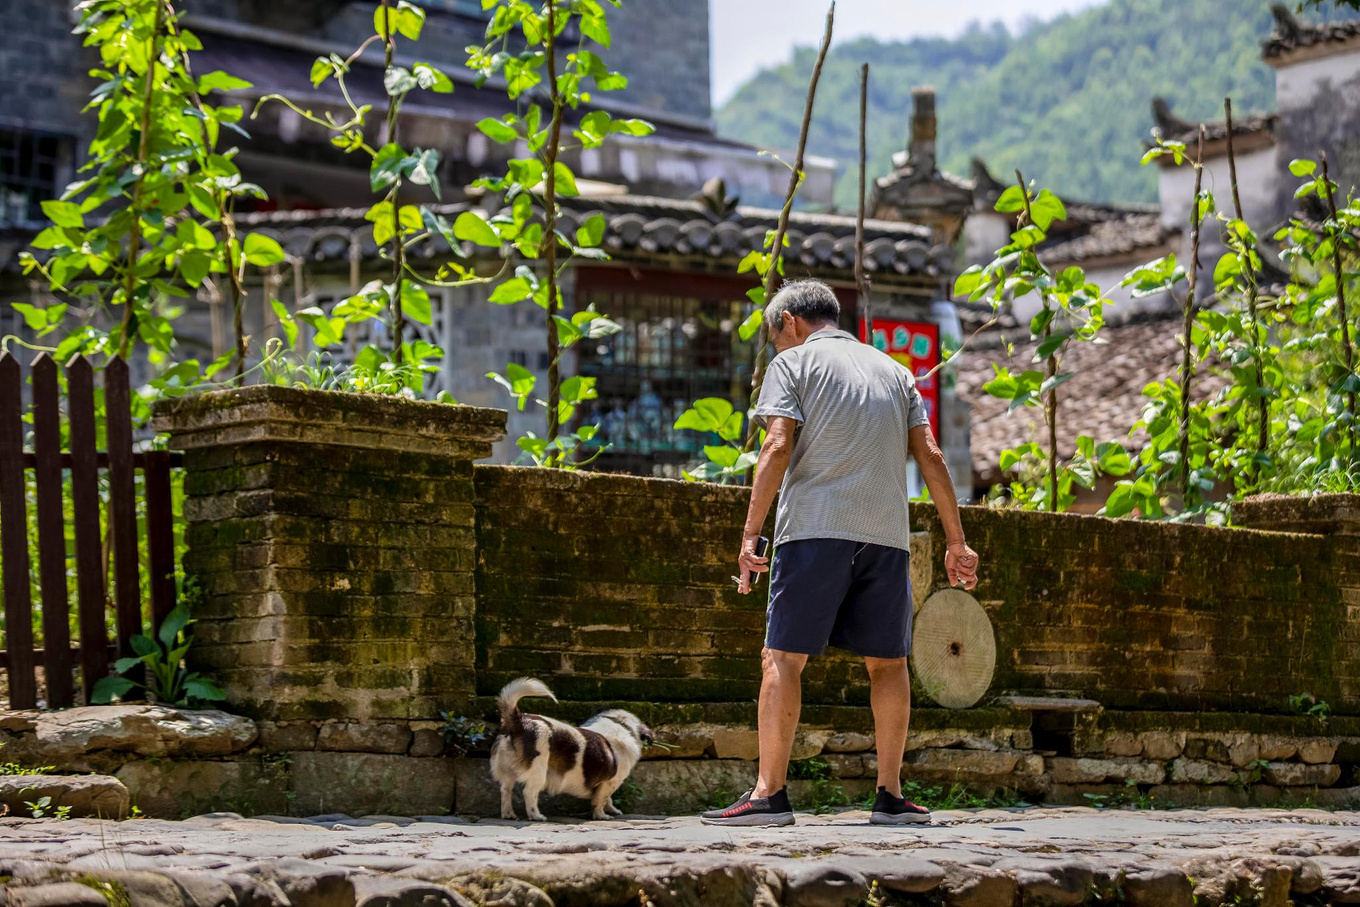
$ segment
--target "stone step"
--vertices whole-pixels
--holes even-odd
[[[102,775],[10,775],[0,776],[0,803],[5,807],[7,816],[25,818],[62,817],[121,819],[128,815],[130,803],[129,792],[122,782],[112,776]],[[48,797],[46,805],[40,802]]]

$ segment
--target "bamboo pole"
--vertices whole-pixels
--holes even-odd
[[[835,4],[833,0],[826,15],[824,34],[811,76],[802,119],[795,161],[784,203],[779,215],[769,267],[764,286],[766,304],[773,299],[779,275],[779,265],[789,218],[796,193],[802,180],[806,145],[817,87],[833,35]],[[758,401],[766,365],[768,344],[768,330],[761,329],[761,342],[753,373],[752,404]],[[749,452],[754,449],[758,433],[758,427],[752,421],[742,450]]]
[[[1200,123],[1198,134],[1198,149],[1194,164],[1195,174],[1194,193],[1191,211],[1191,258],[1188,273],[1188,289],[1184,305],[1182,342],[1183,348],[1180,379],[1181,407],[1178,436],[1178,448],[1183,478],[1183,508],[1188,501],[1190,494],[1190,466],[1189,462],[1190,432],[1190,401],[1193,365],[1192,358],[1192,332],[1199,266],[1199,249],[1201,230],[1201,219],[1199,213],[1199,202],[1202,186],[1205,127]]]
[[[547,411],[547,439],[550,444],[560,431],[559,418],[560,382],[558,329],[555,320],[558,305],[556,213],[556,176],[555,169],[558,158],[564,103],[558,87],[555,50],[556,18],[555,0],[547,0],[548,25],[547,52],[548,81],[553,111],[549,137],[545,153],[545,222],[541,248],[546,254],[547,303],[546,310],[546,342],[549,361]]]
[[[1045,417],[1048,433],[1049,510],[1055,513],[1059,511],[1057,469],[1057,418],[1059,402],[1056,384],[1052,384],[1044,399]],[[1033,219],[1027,185],[1021,172],[1018,168],[1015,175],[1022,194],[1024,205],[1023,222],[1018,225],[1022,228],[1027,223],[1033,224]],[[1045,383],[1051,382],[1056,375],[1059,362],[1056,353],[1048,358],[1045,369]],[[1042,339],[1046,340],[1051,336],[1053,319],[1049,318],[1045,323]],[[1048,309],[1049,305],[1047,292],[1040,290],[1044,308]]]
[[[1258,285],[1249,250],[1243,261],[1243,274],[1245,282],[1245,292],[1252,333],[1252,352],[1256,385],[1259,391],[1264,382],[1263,355],[1257,306]],[[1224,98],[1227,134],[1227,151],[1231,189],[1236,219],[1246,223],[1240,199],[1233,141],[1233,131],[1231,98]],[[1263,455],[1268,451],[1269,402],[1264,395],[1258,394],[1258,426],[1257,453]],[[1259,475],[1259,467],[1252,471]]]
[[[1338,312],[1341,323],[1343,348],[1348,383],[1355,377],[1354,353],[1352,343],[1345,294],[1345,279],[1341,250],[1342,231],[1339,227],[1334,187],[1329,178],[1326,151],[1321,151],[1320,156],[1324,184],[1326,188],[1328,208],[1332,226],[1332,254],[1338,303]],[[1347,434],[1350,444],[1350,453],[1353,459],[1355,452],[1356,392],[1350,389],[1347,394],[1347,409],[1349,416]]]
[[[151,111],[155,89],[155,72],[159,59],[159,39],[164,26],[165,3],[157,0],[149,43],[147,69],[143,87],[139,127],[139,141],[136,166],[137,174],[132,206],[133,218],[130,226],[127,261],[124,285],[124,308],[119,341],[118,355],[126,359],[135,319],[135,304],[134,299],[136,263],[140,253],[142,204],[149,149],[149,135],[151,127]]]
[[[405,319],[402,301],[404,266],[404,245],[400,215],[400,196],[401,180],[398,176],[391,191],[393,242],[393,269],[394,275],[391,305],[393,316],[393,359],[398,364],[402,363]],[[380,0],[383,17],[383,35],[385,59],[385,72],[392,69],[395,53],[394,24],[389,16],[389,0]],[[398,143],[399,115],[399,104],[389,95],[386,122],[386,142]]]
[[[866,136],[868,83],[870,66],[865,62],[861,68],[860,80],[858,204],[855,239],[854,275],[864,327],[865,342],[873,345],[873,321],[871,309],[871,289],[864,263],[864,225],[866,213],[866,171],[867,147]]]

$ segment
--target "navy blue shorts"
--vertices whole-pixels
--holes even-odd
[[[899,658],[909,654],[911,638],[911,598],[907,550],[844,539],[806,539],[787,542],[777,548],[773,557],[765,646],[775,650],[812,655],[821,654],[828,645],[866,657]]]

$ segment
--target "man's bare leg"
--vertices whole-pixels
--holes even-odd
[[[871,685],[870,698],[875,725],[878,772],[877,785],[883,787],[893,796],[901,797],[901,768],[910,719],[910,682],[906,658],[886,659],[865,657]]]
[[[759,750],[760,757],[758,778],[753,797],[758,798],[768,797],[785,787],[789,760],[801,709],[801,673],[807,661],[808,655],[768,649],[762,649],[763,676],[758,708]]]

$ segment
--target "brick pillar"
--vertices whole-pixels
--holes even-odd
[[[225,686],[232,711],[275,721],[331,719],[431,719],[475,694],[473,460],[487,456],[506,428],[505,411],[374,396],[260,386],[212,393],[156,404],[153,425],[170,436],[170,447],[185,451],[185,574],[199,584],[192,667],[209,673]]]

